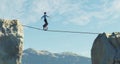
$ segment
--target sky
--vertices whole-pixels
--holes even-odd
[[[42,28],[42,26],[44,23],[44,21],[40,19],[44,12],[47,12],[47,15],[50,17],[47,19],[49,24],[48,26],[48,29],[53,30],[64,30],[71,31],[90,32],[100,33],[107,32],[105,33],[119,32],[120,22],[120,0],[0,0],[0,18],[5,19],[18,19],[23,25],[34,26],[32,27]],[[31,48],[33,48],[37,50],[47,50],[51,52],[57,53],[64,52],[71,52],[76,53],[83,56],[90,57],[91,53],[90,52],[94,41],[97,36],[97,34],[85,34],[67,33],[59,33],[43,31],[33,29],[25,27],[24,28],[24,49]]]

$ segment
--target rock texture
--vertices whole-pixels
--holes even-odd
[[[91,52],[92,64],[120,64],[120,33],[118,32],[110,34],[102,33],[104,34],[99,34],[97,38],[95,40],[93,44],[93,46],[91,50]]]
[[[0,19],[0,64],[21,64],[22,51],[23,47],[23,29],[22,24],[20,24],[18,20],[8,20]]]

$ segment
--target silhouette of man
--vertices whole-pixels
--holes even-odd
[[[44,19],[45,24],[43,26],[43,30],[47,31],[46,30],[48,29],[47,24],[48,26],[47,17],[50,17],[48,16],[47,15],[45,11],[44,14],[41,18],[41,19],[45,18]]]

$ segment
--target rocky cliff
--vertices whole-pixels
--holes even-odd
[[[20,24],[18,20],[8,20],[0,19],[0,64],[21,64],[22,51],[23,47],[23,29],[22,24]]]
[[[92,64],[120,64],[120,33],[118,32],[110,34],[102,33],[104,34],[99,34],[97,38],[95,40],[93,44],[93,46],[91,50],[91,52]]]

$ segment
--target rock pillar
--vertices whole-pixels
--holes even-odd
[[[0,64],[21,64],[21,60],[23,49],[23,27],[21,23],[17,20],[8,20],[0,19]]]

